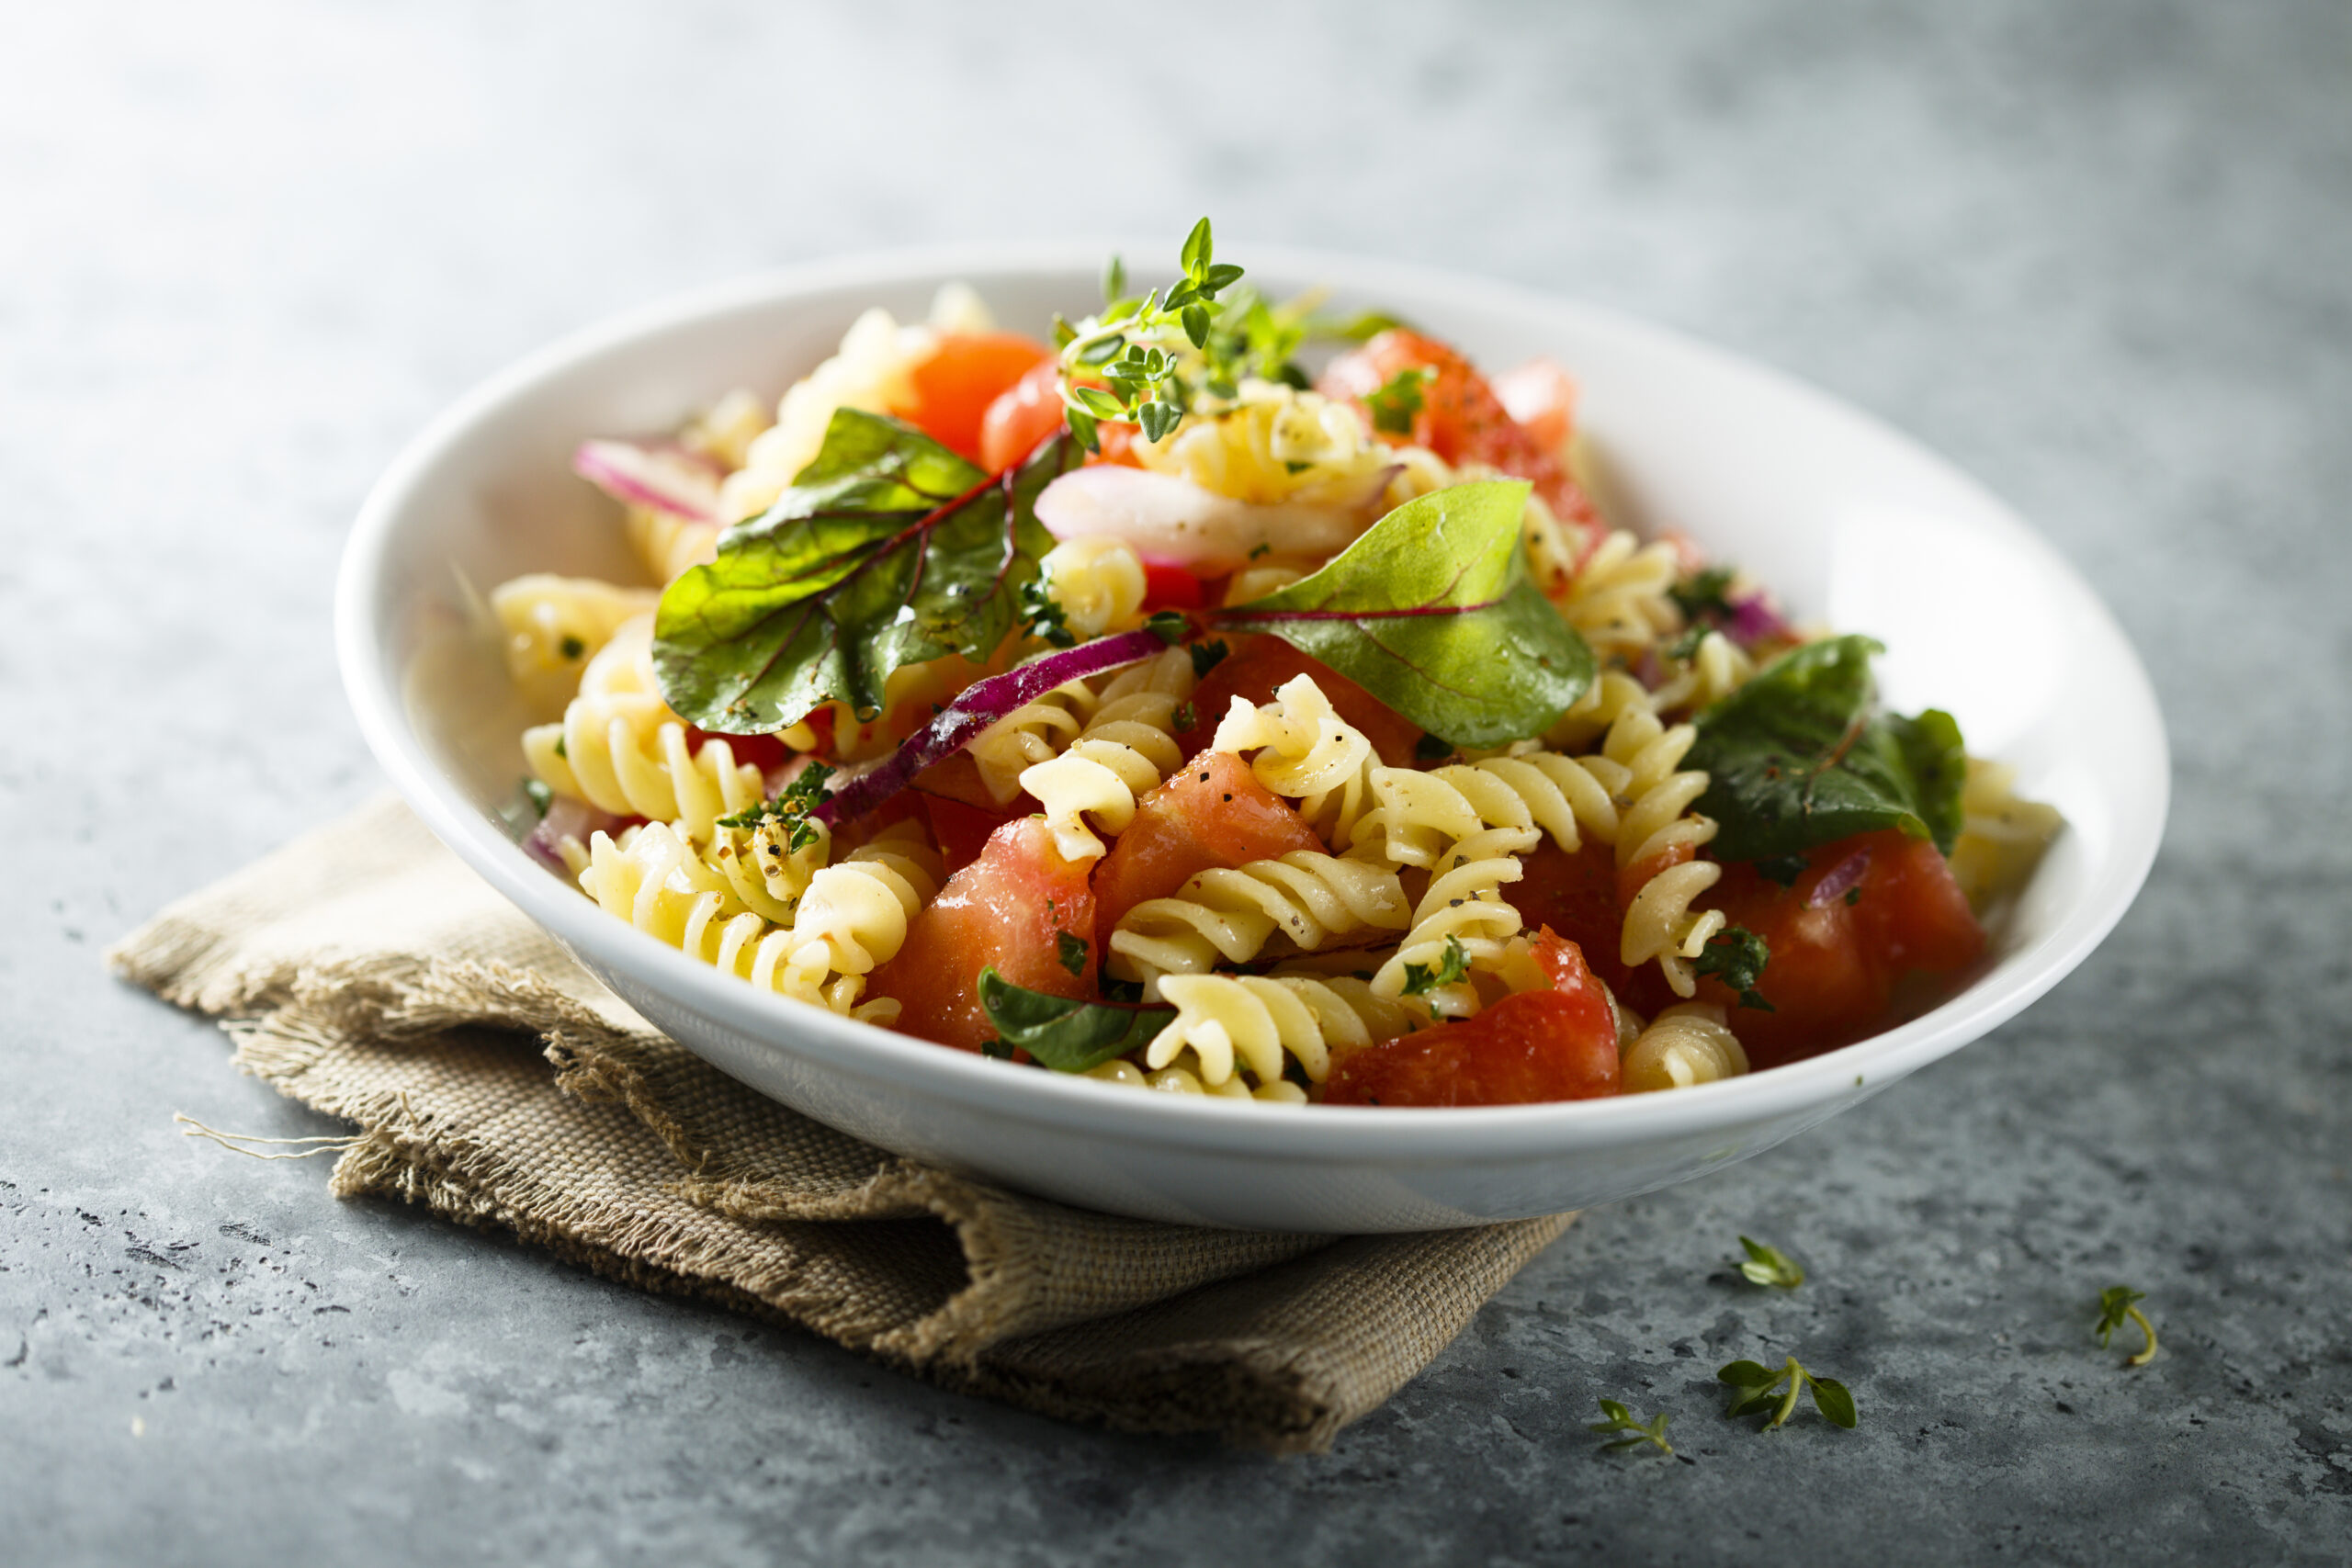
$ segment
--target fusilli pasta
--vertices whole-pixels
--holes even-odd
[[[1638,1093],[1689,1087],[1746,1074],[1750,1066],[1744,1048],[1727,1026],[1724,1010],[1708,1004],[1686,1003],[1664,1009],[1623,1054],[1621,1065],[1622,1093]]]
[[[1141,902],[1123,916],[1110,940],[1110,970],[1116,977],[1145,982],[1147,999],[1159,999],[1161,975],[1206,973],[1221,960],[1236,964],[1250,963],[1277,939],[1295,950],[1317,950],[1334,939],[1370,931],[1402,931],[1408,924],[1408,908],[1396,874],[1386,869],[1312,852],[1295,852],[1281,857],[1202,872],[1171,897]]]

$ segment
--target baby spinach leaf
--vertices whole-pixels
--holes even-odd
[[[1425,730],[1461,747],[1491,747],[1542,732],[1587,690],[1595,673],[1591,651],[1529,580],[1520,534],[1528,484],[1491,479],[1444,489],[1396,508],[1315,574],[1249,604],[1214,614],[1217,626],[1272,633],[1345,675]]]
[[[1005,1048],[1025,1048],[1035,1060],[1057,1072],[1080,1073],[1111,1059],[1142,1048],[1176,1015],[1172,1009],[1119,1007],[1047,995],[1007,982],[990,966],[980,971],[978,996]]]
[[[717,560],[686,572],[665,591],[657,615],[654,661],[664,696],[679,714],[702,728],[729,733],[763,733],[786,728],[830,701],[844,701],[863,719],[879,712],[888,675],[902,666],[957,653],[978,664],[997,649],[1020,615],[1019,596],[1054,541],[1034,516],[1036,494],[1082,456],[1067,437],[1048,443],[1021,467],[995,480],[951,450],[898,420],[843,407],[834,414],[819,455],[763,514],[731,526],[720,538]]]
[[[1784,856],[1856,834],[1895,827],[1915,837],[1931,837],[1948,853],[1962,824],[1960,795],[1966,761],[1959,728],[1949,714],[1929,709],[1914,717],[1871,714],[1874,693],[1869,660],[1883,647],[1867,637],[1849,636],[1812,643],[1784,655],[1697,718],[1698,739],[1684,765],[1709,773],[1711,785],[1693,808],[1722,825],[1711,852],[1726,862]]]

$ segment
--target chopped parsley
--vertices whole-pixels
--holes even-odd
[[[1399,371],[1380,388],[1366,395],[1365,400],[1375,432],[1409,435],[1413,429],[1415,418],[1427,406],[1423,388],[1435,375],[1427,367],[1411,367]]]
[[[1059,963],[1074,976],[1083,976],[1090,953],[1090,944],[1083,939],[1066,930],[1057,932],[1057,951]]]
[[[1740,1006],[1767,1012],[1776,1010],[1756,987],[1770,961],[1770,949],[1763,938],[1741,926],[1729,926],[1710,940],[1693,966],[1699,975],[1713,976],[1737,993]]]
[[[1403,995],[1419,996],[1441,987],[1456,984],[1467,978],[1469,972],[1468,954],[1459,937],[1449,935],[1439,962],[1434,965],[1406,964]]]

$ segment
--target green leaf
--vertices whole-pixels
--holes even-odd
[[[1629,1434],[1603,1445],[1608,1450],[1620,1450],[1651,1445],[1669,1456],[1675,1451],[1664,1437],[1668,1416],[1664,1411],[1647,1422],[1638,1420],[1625,1405],[1617,1401],[1602,1398],[1598,1402],[1605,1420],[1588,1424],[1588,1430],[1603,1435],[1621,1433]]]
[[[1747,1259],[1739,1265],[1740,1271],[1749,1281],[1761,1286],[1794,1289],[1803,1284],[1805,1278],[1804,1269],[1775,1247],[1742,1235],[1738,1239]]]
[[[526,777],[522,784],[523,792],[538,818],[543,819],[551,808],[553,801],[553,792],[548,784],[534,777]]]
[[[1433,374],[1424,367],[1408,367],[1363,399],[1376,432],[1409,435],[1413,429],[1415,418],[1425,407],[1423,386]]]
[[[956,654],[978,664],[995,651],[1016,623],[1020,590],[1037,577],[1037,561],[1056,542],[1034,516],[1036,495],[1080,457],[1075,442],[1049,441],[1016,472],[997,482],[945,446],[899,421],[844,407],[834,414],[820,452],[765,513],[726,530],[715,561],[686,572],[665,590],[657,615],[653,658],[664,698],[687,721],[717,733],[758,733],[785,728],[830,701],[845,701],[862,719],[879,712],[888,675],[902,666]]]
[[[1868,660],[1882,646],[1866,637],[1849,636],[1812,643],[1785,654],[1697,717],[1698,739],[1684,765],[1709,773],[1711,785],[1693,808],[1721,824],[1710,852],[1727,862],[1788,855],[1857,834],[1895,827],[1916,837],[1930,837],[1948,853],[1961,826],[1960,795],[1966,763],[1958,727],[1949,715],[1932,709],[1913,718],[1871,716],[1873,690]]]
[[[1719,1382],[1743,1388],[1769,1387],[1779,1381],[1786,1373],[1776,1373],[1758,1363],[1741,1359],[1719,1369],[1717,1375]]]
[[[1740,1006],[1770,1013],[1777,1010],[1756,989],[1770,961],[1770,947],[1762,937],[1741,926],[1729,926],[1708,940],[1693,968],[1697,975],[1714,977],[1737,993]]]
[[[1061,931],[1057,932],[1057,948],[1058,963],[1074,976],[1083,976],[1090,952],[1090,945],[1086,940],[1068,931]]]
[[[1519,531],[1530,486],[1521,481],[1486,480],[1442,489],[1395,509],[1315,574],[1250,604],[1215,614],[1218,626],[1274,634],[1350,678],[1420,728],[1459,747],[1492,747],[1542,732],[1587,690],[1595,675],[1592,652],[1529,580]]]
[[[1849,1431],[1858,1426],[1858,1415],[1852,1396],[1843,1384],[1832,1379],[1815,1378],[1810,1380],[1813,1401],[1817,1411],[1834,1425]]]
[[[2131,1304],[2147,1300],[2147,1295],[2128,1286],[2109,1286],[2098,1293],[2098,1344],[2102,1350],[2114,1337],[2114,1332],[2131,1319]]]
[[[1206,308],[1197,303],[1189,303],[1182,309],[1182,321],[1187,337],[1196,348],[1205,348],[1210,330],[1210,318]]]
[[[1180,262],[1187,276],[1197,278],[1204,277],[1213,257],[1213,243],[1211,220],[1204,215],[1197,222],[1183,243],[1180,254]]]
[[[1449,935],[1438,963],[1434,965],[1407,964],[1404,967],[1403,996],[1419,996],[1446,986],[1456,984],[1469,977],[1469,961],[1466,950],[1458,936]]]
[[[1172,1009],[1158,1008],[1124,1008],[1046,995],[1004,981],[991,965],[980,971],[978,991],[982,1006],[1007,1046],[1026,1049],[1034,1059],[1055,1071],[1079,1074],[1113,1058],[1142,1048],[1176,1015]]]
[[[1125,296],[1126,289],[1126,275],[1122,258],[1114,254],[1108,258],[1102,282],[1102,292],[1106,306],[1114,304]]]

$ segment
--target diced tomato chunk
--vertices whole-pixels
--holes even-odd
[[[978,859],[953,875],[935,899],[917,916],[898,955],[872,975],[866,994],[901,1002],[899,1031],[975,1052],[996,1033],[978,1000],[978,977],[990,964],[1008,981],[1040,992],[1080,999],[1095,996],[1094,900],[1087,881],[1088,865],[1063,859],[1042,819],[1025,817],[1005,823],[988,840]],[[1064,935],[1084,945],[1083,959],[1074,971],[1064,960]]]
[[[916,364],[909,373],[914,400],[904,415],[931,436],[968,457],[985,461],[984,434],[987,419],[999,400],[1026,382],[1036,368],[1052,368],[1054,352],[1045,344],[1015,333],[944,333],[933,353]],[[992,472],[1008,465],[989,464]],[[1056,395],[1056,421],[1058,424],[1058,399]],[[1028,446],[1013,455],[1025,456]]]
[[[1191,699],[1197,723],[1176,739],[1187,752],[1206,746],[1237,694],[1257,706],[1272,700],[1277,688],[1301,673],[1311,675],[1331,703],[1339,716],[1363,732],[1387,766],[1411,766],[1422,731],[1360,686],[1275,636],[1224,637],[1233,650],[1204,677]]]
[[[1592,972],[1605,982],[1622,1003],[1646,1016],[1677,1000],[1655,963],[1631,968],[1620,961],[1624,906],[1620,897],[1621,878],[1611,846],[1588,838],[1574,854],[1563,852],[1548,840],[1522,857],[1525,877],[1510,888],[1510,898],[1528,926],[1557,931],[1577,946]]]
[[[1571,435],[1577,389],[1566,371],[1553,360],[1538,357],[1495,377],[1491,384],[1498,401],[1514,421],[1523,427],[1541,448],[1558,454]]]
[[[1038,362],[989,403],[979,424],[979,462],[992,473],[1001,473],[1027,457],[1038,445],[1062,428],[1064,419],[1057,359],[1050,357]]]
[[[1809,852],[1804,871],[1788,887],[1760,874],[1752,863],[1732,863],[1704,902],[1765,940],[1770,957],[1755,988],[1774,1010],[1741,1007],[1736,994],[1712,976],[1700,980],[1700,998],[1728,1008],[1731,1025],[1758,1068],[1801,1059],[1865,1037],[1884,1025],[1895,980],[1907,971],[1950,975],[1981,954],[1984,936],[1934,845],[1890,831],[1840,840]],[[1870,852],[1871,863],[1852,889],[1814,905],[1815,895],[1825,879],[1855,853]]]
[[[1244,761],[1228,753],[1203,751],[1139,801],[1137,813],[1100,862],[1092,882],[1100,928],[1104,942],[1121,917],[1139,902],[1173,894],[1189,877],[1212,867],[1233,867],[1301,850],[1320,851],[1321,842],[1295,808],[1259,782]]]
[[[1147,613],[1166,608],[1190,609],[1203,606],[1206,601],[1205,589],[1202,580],[1185,568],[1151,562],[1145,562],[1146,593],[1142,607]]]
[[[1598,511],[1568,473],[1555,443],[1545,443],[1514,419],[1494,389],[1464,355],[1442,342],[1402,329],[1383,333],[1363,346],[1339,357],[1327,368],[1317,386],[1327,396],[1361,401],[1408,369],[1425,369],[1433,373],[1421,388],[1422,404],[1407,434],[1377,433],[1392,442],[1424,446],[1450,463],[1480,462],[1532,482],[1537,493],[1565,525],[1588,528],[1598,525]]]
[[[1947,973],[1968,967],[1982,955],[1986,939],[1944,857],[1930,841],[1891,830],[1866,836],[1860,841],[1872,856],[1860,886],[1861,897],[1854,908],[1868,939],[1891,969]]]
[[[979,859],[989,842],[999,829],[1018,817],[1028,815],[1029,801],[1023,797],[1009,807],[979,806],[945,795],[910,791],[922,801],[948,873],[952,875]]]
[[[1555,976],[1555,988],[1507,996],[1472,1018],[1351,1052],[1335,1063],[1323,1089],[1326,1103],[1395,1106],[1453,1106],[1516,1104],[1608,1097],[1620,1091],[1620,1069],[1615,1026],[1605,1000],[1574,945],[1553,937],[1547,966]]]

